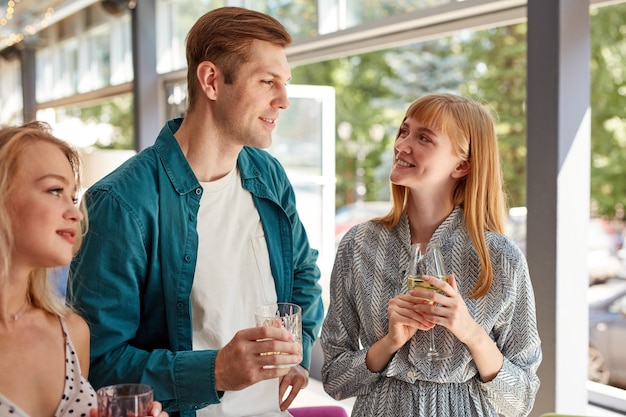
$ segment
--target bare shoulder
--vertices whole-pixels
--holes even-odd
[[[68,329],[69,335],[71,339],[74,344],[81,344],[81,342],[89,342],[90,332],[89,327],[86,322],[81,316],[74,312],[71,312],[65,321]]]
[[[79,315],[72,311],[69,316],[65,320],[69,336],[76,351],[80,364],[83,375],[87,376],[89,368],[90,336],[90,331],[87,322]]]

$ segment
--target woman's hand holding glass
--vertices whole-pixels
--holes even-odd
[[[158,401],[153,401],[150,407],[148,414],[149,417],[169,417],[168,413],[162,410],[162,404]],[[93,408],[91,409],[90,410],[90,417],[98,417],[99,413],[98,409],[97,408]]]
[[[409,290],[409,294],[413,297],[414,303],[413,308],[419,315],[422,321],[431,324],[432,327],[437,324],[445,325],[440,319],[450,313],[445,311],[455,304],[450,299],[455,297],[458,293],[454,276],[450,274],[448,277],[448,282],[431,276],[423,276],[424,282],[437,289],[439,291],[435,291],[418,288]]]
[[[449,275],[449,282],[430,277],[426,278],[432,286],[439,288],[445,294],[418,289],[410,291],[410,294],[428,301],[425,303],[418,303],[414,305],[414,310],[426,321],[434,325],[440,325],[445,327],[459,339],[462,343],[469,344],[472,338],[476,334],[476,330],[477,323],[471,316],[464,301],[459,292],[454,275]]]
[[[427,319],[420,311],[416,310],[416,305],[429,303],[424,299],[410,294],[400,294],[389,301],[387,310],[389,323],[388,328],[388,337],[395,351],[399,350],[405,343],[413,337],[418,330],[428,331],[436,325],[433,322]]]
[[[168,413],[162,410],[162,405],[161,403],[157,401],[153,401],[149,415],[151,417],[169,417]],[[98,417],[98,410],[97,408],[94,408],[90,409],[90,417]]]
[[[366,358],[366,365],[371,372],[381,372],[395,353],[411,339],[419,329],[425,331],[433,328],[435,324],[424,317],[422,313],[416,311],[415,306],[421,304],[428,303],[428,301],[410,294],[403,293],[389,300],[387,308],[388,324],[387,334],[371,346],[368,350]]]
[[[425,242],[421,242],[412,244],[410,250],[410,261],[408,267],[406,281],[409,290],[423,290],[436,294],[440,293],[441,289],[437,286],[432,284],[438,281],[448,281],[449,277],[447,273],[441,249],[438,244],[429,244]],[[452,352],[441,350],[436,347],[435,334],[434,328],[430,333],[430,342],[427,347],[422,348],[417,354],[417,358],[432,359],[443,359],[450,356]],[[435,306],[439,304],[431,299],[435,297],[431,293],[426,297],[419,297],[419,293],[417,297],[426,301],[428,305]]]

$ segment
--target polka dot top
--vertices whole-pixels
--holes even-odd
[[[75,350],[67,332],[65,322],[61,318],[61,323],[64,335],[66,350],[65,354],[66,360],[65,384],[64,391],[59,404],[55,413],[55,417],[88,417],[90,408],[97,408],[97,401],[95,391],[88,381],[82,376],[80,365]],[[0,417],[29,417],[25,412],[15,405],[0,392]]]

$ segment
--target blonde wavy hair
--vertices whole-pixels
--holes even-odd
[[[471,170],[466,176],[458,181],[453,192],[453,203],[463,207],[465,225],[480,260],[481,272],[478,280],[469,298],[478,298],[489,292],[493,279],[493,270],[486,242],[485,230],[503,234],[506,220],[506,206],[494,118],[486,107],[470,99],[447,93],[439,93],[425,96],[414,101],[407,110],[403,121],[410,118],[440,131],[450,137],[455,155],[465,161],[471,161]],[[409,193],[409,188],[391,183],[391,192],[393,205],[391,211],[385,216],[379,219],[385,226],[392,227],[396,225],[405,211]]]
[[[10,270],[12,253],[14,242],[14,232],[11,218],[8,208],[8,202],[14,192],[19,192],[14,179],[18,166],[18,157],[28,146],[39,141],[53,144],[59,148],[67,158],[73,170],[77,188],[79,190],[81,175],[81,161],[78,152],[68,143],[52,135],[50,126],[44,122],[32,121],[19,126],[0,127],[0,279],[6,279]],[[29,278],[29,287],[27,297],[34,306],[65,318],[71,311],[52,289],[52,284],[49,279],[50,268],[38,268],[31,272]],[[87,222],[85,217],[80,225],[82,233],[78,234],[74,249],[74,253],[78,250],[83,236],[86,231]],[[81,211],[86,212],[81,204]]]

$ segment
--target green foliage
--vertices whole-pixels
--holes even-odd
[[[337,207],[354,201],[357,163],[355,144],[364,143],[368,150],[364,164],[364,181],[367,186],[366,200],[388,199],[388,179],[394,138],[403,114],[410,101],[426,93],[436,91],[450,91],[469,96],[490,106],[496,116],[503,173],[511,207],[526,204],[526,130],[525,111],[526,89],[526,23],[472,32],[463,32],[435,40],[293,68],[291,81],[295,84],[330,85],[336,88],[336,123],[349,122],[352,126],[350,143],[343,142],[338,135],[336,145]],[[591,136],[591,198],[600,214],[613,217],[617,207],[626,205],[626,117],[624,113],[626,90],[626,3],[592,10],[591,65]],[[112,143],[98,143],[99,148],[133,149],[132,100],[127,96],[74,110],[84,122],[111,123],[116,129]],[[259,0],[256,8],[280,18],[296,38],[316,35],[317,21],[316,1],[312,0]],[[440,0],[405,1],[365,0],[349,19],[361,22],[439,4]],[[186,0],[184,9],[190,11],[181,16],[179,26],[186,31],[199,15],[211,8],[222,5],[223,1],[207,0],[199,2]],[[385,126],[385,136],[380,143],[371,141],[369,130],[374,123]]]
[[[375,100],[393,97],[392,92],[379,79],[394,76],[392,69],[386,64],[383,58],[384,52],[377,52],[298,67],[292,69],[292,84],[330,85],[336,88],[336,123],[349,122],[352,126],[351,137],[346,144],[336,134],[336,205],[340,206],[355,201],[356,173],[357,162],[355,145],[361,137],[370,149],[364,164],[367,193],[366,199],[373,199],[382,187],[387,187],[387,184],[373,181],[374,171],[381,161],[381,156],[390,140],[390,134],[395,134],[394,129],[386,129],[386,135],[380,143],[372,143],[369,132],[371,124],[381,124],[386,127],[391,126],[391,120],[386,109],[376,105]]]
[[[112,126],[112,136],[105,139],[99,138],[94,147],[102,149],[134,149],[134,141],[133,106],[132,95],[128,95],[116,96],[106,101],[96,104],[73,109],[74,116],[79,117],[84,124],[106,124]]]
[[[622,3],[608,7],[593,10],[591,20],[592,25],[591,48],[591,137],[591,198],[599,214],[613,218],[617,213],[623,213],[621,209],[626,203],[626,116],[624,112],[626,100],[626,69],[624,65],[626,58],[626,4]]]
[[[463,78],[462,69],[464,62],[464,56],[453,52],[459,50],[457,40],[449,38],[433,41],[298,67],[292,69],[293,84],[332,85],[336,90],[336,123],[349,122],[352,126],[351,143],[344,143],[337,134],[336,141],[336,207],[355,201],[357,160],[355,143],[363,143],[367,150],[364,165],[364,181],[367,187],[366,200],[389,199],[389,187],[388,176],[391,165],[392,146],[404,112],[411,101],[428,91],[437,90],[455,90]],[[378,143],[373,141],[369,132],[372,124],[382,124],[385,129],[385,137]]]
[[[526,95],[526,23],[473,32],[469,36],[462,49],[471,65],[466,68],[468,81],[461,86],[462,94],[473,98],[491,108],[497,120],[497,129],[504,181],[508,197],[509,207],[526,205],[526,124],[524,111]]]
[[[451,0],[362,0],[352,4],[349,12],[354,24],[362,23],[366,21],[374,20],[422,9],[426,9],[449,3]]]
[[[366,156],[365,167],[366,199],[381,199],[388,187],[387,177],[391,162],[391,150],[397,127],[408,102],[428,92],[447,90],[469,96],[489,106],[496,117],[503,171],[509,206],[526,205],[526,23],[472,32],[463,32],[437,40],[295,68],[293,74],[293,83],[335,86],[337,94],[337,124],[347,120],[353,127],[352,137],[368,139],[368,129],[374,122],[386,126],[386,136],[382,143]],[[624,113],[626,90],[626,2],[592,10],[591,66],[591,198],[600,215],[614,217],[626,203],[626,117]],[[337,206],[354,201],[355,159],[348,146],[337,138]],[[368,5],[387,3],[372,1],[363,3],[360,20],[372,19]],[[385,14],[395,14],[395,10],[383,8]]]
[[[314,36],[318,34],[318,23],[317,0],[256,0],[245,6],[269,14],[278,19],[290,33],[294,39],[300,39]]]

